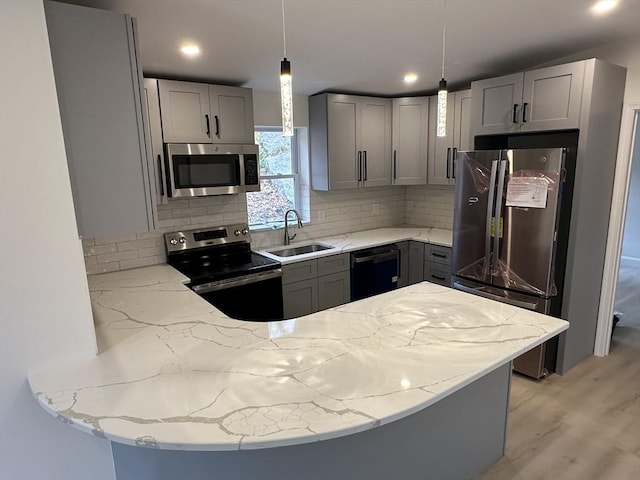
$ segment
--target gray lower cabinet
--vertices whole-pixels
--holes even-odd
[[[155,186],[146,152],[141,90],[142,73],[138,61],[135,20],[127,15],[91,8],[54,2],[45,2],[45,11],[74,204],[79,234],[85,237],[102,237],[147,231],[155,228]]]
[[[397,247],[399,255],[398,278],[397,287],[401,288],[409,285],[409,241],[404,241],[402,242],[398,242],[394,245]]]
[[[409,244],[409,284],[414,284],[423,281],[424,277],[424,260],[425,244],[417,241],[410,241]]]
[[[350,267],[348,254],[340,254],[289,264],[283,266],[283,298],[284,318],[288,319],[302,316],[350,302]]]
[[[446,286],[450,286],[451,280],[451,248],[438,245],[428,244],[425,247],[424,270],[424,280],[434,283]]]

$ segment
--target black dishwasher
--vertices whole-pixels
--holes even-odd
[[[351,300],[353,301],[386,292],[397,288],[398,276],[399,252],[395,245],[384,246],[361,250],[351,253]]]

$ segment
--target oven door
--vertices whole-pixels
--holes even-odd
[[[271,321],[283,319],[282,285],[282,269],[276,269],[193,286],[192,290],[220,310],[229,317],[240,320],[257,321]]]

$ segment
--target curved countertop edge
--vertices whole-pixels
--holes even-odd
[[[379,321],[382,314],[379,310],[389,309],[393,305],[415,300],[410,294],[448,296],[461,300],[460,308],[464,310],[469,305],[480,305],[477,316],[486,309],[489,313],[487,317],[494,317],[492,309],[510,318],[520,315],[525,317],[524,326],[532,326],[536,321],[543,322],[548,331],[488,363],[477,369],[466,370],[454,376],[443,375],[442,381],[434,382],[430,388],[449,381],[450,386],[434,393],[420,387],[422,399],[405,407],[390,409],[387,414],[374,418],[371,414],[368,421],[361,421],[307,434],[300,434],[300,428],[291,436],[264,438],[253,435],[249,440],[243,435],[228,436],[228,440],[211,442],[204,439],[197,441],[179,441],[179,433],[175,440],[157,439],[149,435],[125,436],[118,433],[118,429],[108,429],[97,428],[81,418],[83,414],[68,411],[75,405],[76,395],[83,389],[110,387],[114,384],[98,386],[84,385],[64,386],[57,388],[44,388],[53,376],[59,376],[53,383],[67,383],[75,368],[60,367],[59,371],[40,373],[29,377],[30,386],[37,400],[50,414],[64,422],[86,433],[128,445],[177,450],[222,451],[245,450],[286,446],[315,442],[353,434],[383,425],[408,416],[433,404],[478,379],[533,347],[549,339],[568,328],[568,322],[527,311],[425,282],[415,285],[296,319],[303,331],[316,323],[321,326],[328,321],[335,322],[330,326],[338,328],[341,319],[328,319],[329,315],[338,316],[356,312],[374,321]],[[156,266],[96,276],[101,278],[93,283],[92,292],[104,293],[107,286],[120,295],[127,295],[139,288],[147,293],[158,287],[157,293],[174,292],[198,307],[209,311],[211,326],[222,328],[239,328],[243,330],[252,330],[252,334],[266,328],[264,324],[256,322],[238,322],[223,315],[212,306],[198,297],[184,285],[184,277],[168,266]],[[145,328],[117,347],[130,356],[132,349],[137,351],[136,343],[144,345],[158,333],[153,329],[163,329],[172,323]],[[110,366],[108,356],[113,355],[119,360],[126,360],[118,357],[121,352],[112,353],[108,351],[91,359],[72,364],[104,376]],[[46,390],[54,400],[61,396],[73,397],[73,405],[69,408],[55,408],[47,397]],[[119,417],[113,414],[93,417],[99,419]],[[403,393],[397,390],[381,394],[381,396]],[[393,322],[383,327],[397,327],[399,323]],[[415,315],[414,309],[399,312]],[[317,336],[308,338],[319,340],[323,332],[319,332]],[[364,312],[378,311],[379,317]],[[449,303],[442,310],[458,305]],[[299,338],[294,336],[304,344],[304,333]],[[121,374],[121,370],[114,370],[112,375]],[[374,350],[377,356],[386,352]],[[116,362],[118,369],[124,368],[122,364]],[[264,408],[270,408],[279,404],[275,403]],[[146,276],[147,280],[142,280],[139,275]],[[273,379],[268,374],[263,379]],[[543,329],[542,323],[535,326]],[[485,327],[510,325],[500,324]],[[459,376],[458,381],[450,382]],[[277,352],[287,353],[285,349]],[[351,340],[345,337],[345,343]],[[148,278],[155,278],[151,283]],[[240,353],[247,353],[242,348]],[[160,371],[159,376],[166,375]],[[356,402],[362,400],[354,397]],[[390,353],[396,354],[399,350]]]
[[[451,248],[453,234],[452,230],[433,227],[402,226],[400,227],[388,227],[337,235],[333,236],[316,238],[291,243],[290,245],[279,245],[262,248],[257,252],[284,265],[359,250],[398,242],[414,240],[427,244],[432,244]],[[287,257],[281,257],[270,252],[298,246],[310,245],[315,243],[331,246],[330,249]]]

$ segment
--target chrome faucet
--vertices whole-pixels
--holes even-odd
[[[295,238],[297,234],[293,234],[292,236],[289,236],[288,227],[288,219],[289,213],[293,212],[297,219],[298,228],[303,228],[303,226],[300,214],[294,209],[289,209],[285,214],[285,218],[284,241],[284,245],[289,245],[291,240]]]

